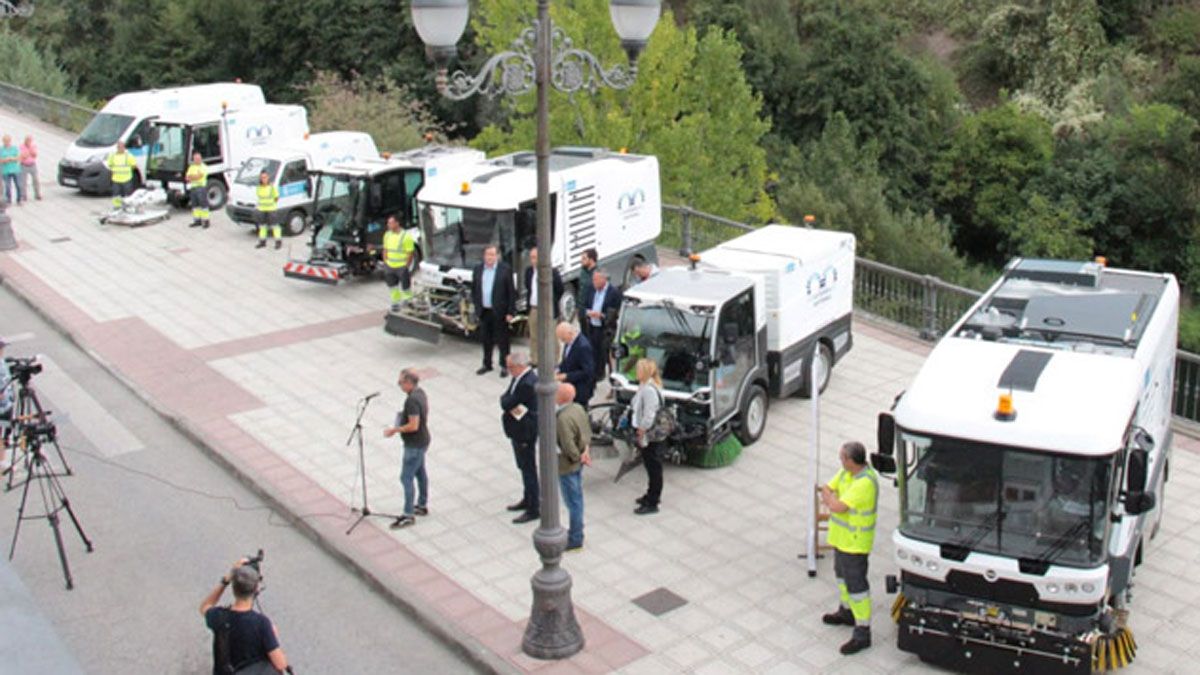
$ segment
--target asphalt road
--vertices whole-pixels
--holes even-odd
[[[61,531],[76,588],[67,590],[47,520],[26,520],[21,527],[13,560],[0,567],[0,672],[65,673],[71,657],[87,673],[211,673],[211,637],[198,612],[199,603],[235,559],[264,548],[262,608],[276,623],[283,648],[298,673],[474,673],[470,665],[270,509],[86,355],[59,334],[6,289],[0,287],[0,334],[11,340],[6,356],[44,355],[45,372],[32,378],[44,405],[55,412],[62,451],[76,473],[59,481],[95,551],[90,554],[64,513]],[[13,534],[21,491],[0,492],[0,541],[6,552]],[[36,482],[28,497],[27,516],[45,512]],[[309,515],[344,520],[346,513]]]

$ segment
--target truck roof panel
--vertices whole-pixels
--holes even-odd
[[[666,299],[684,307],[692,305],[712,306],[722,302],[752,287],[754,283],[750,278],[713,270],[693,270],[681,267],[661,269],[659,273],[645,281],[627,290],[626,295],[637,298],[643,302],[657,302]]]

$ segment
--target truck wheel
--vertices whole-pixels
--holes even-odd
[[[817,352],[818,364],[817,368],[818,392],[823,393],[827,387],[830,380],[834,361],[832,349],[825,342],[819,342]],[[806,360],[804,374],[804,383],[799,392],[803,398],[811,398],[811,360]]]
[[[303,233],[307,229],[308,221],[305,212],[301,209],[294,209],[289,212],[285,221],[285,227],[286,233],[290,236],[297,236]]]
[[[570,322],[576,315],[576,311],[575,299],[577,291],[577,285],[574,281],[565,285],[562,296],[559,302],[559,308],[560,320]]]
[[[210,211],[216,211],[221,209],[225,206],[227,198],[227,192],[225,184],[222,181],[213,179],[208,181],[206,188],[207,192],[208,207]]]
[[[757,384],[753,384],[744,399],[739,416],[740,425],[736,432],[739,440],[745,445],[750,445],[757,441],[765,429],[768,409],[768,398],[765,389]]]

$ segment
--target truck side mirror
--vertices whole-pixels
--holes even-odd
[[[890,457],[893,455],[895,444],[895,423],[893,415],[887,412],[882,412],[878,414],[877,425],[877,453]]]
[[[895,473],[896,469],[896,462],[894,456],[886,455],[879,453],[872,453],[870,459],[872,467],[880,474],[890,475]]]
[[[1149,457],[1149,451],[1139,447],[1130,451],[1126,471],[1126,485],[1125,512],[1134,515],[1141,514],[1153,508],[1155,503],[1155,496],[1146,491],[1148,477]]]

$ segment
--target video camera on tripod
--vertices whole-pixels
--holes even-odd
[[[20,382],[23,385],[28,384],[33,375],[40,374],[43,370],[43,365],[39,360],[38,356],[31,357],[5,357],[5,361],[8,365],[14,381]]]

